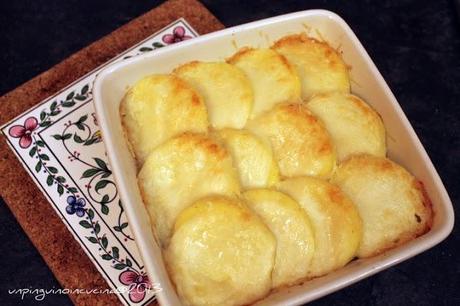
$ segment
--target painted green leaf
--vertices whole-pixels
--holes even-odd
[[[130,259],[128,258],[126,258],[126,265],[130,267],[132,266],[132,263]]]
[[[83,227],[88,229],[92,227],[90,223],[88,221],[84,220],[80,221],[79,224]]]
[[[79,101],[83,101],[87,98],[85,96],[78,94],[74,97],[74,98]]]
[[[102,170],[98,169],[91,168],[87,170],[82,174],[82,178],[88,178],[93,176]]]
[[[51,136],[53,137],[53,138],[57,140],[62,140],[62,136],[60,134],[56,134]]]
[[[126,265],[124,264],[118,263],[114,265],[114,268],[118,270],[122,270],[122,269],[126,268]]]
[[[82,123],[86,121],[88,117],[87,115],[84,115],[80,117],[76,123]]]
[[[58,185],[57,190],[60,196],[61,195],[64,193],[64,189],[62,185]]]
[[[55,110],[50,113],[51,116],[55,116],[59,114],[61,112],[57,110]]]
[[[101,212],[106,215],[109,213],[109,209],[108,206],[103,204],[102,206],[101,204]]]
[[[88,215],[90,219],[93,219],[94,217],[94,211],[92,209],[88,209],[87,212]]]
[[[77,188],[73,187],[68,188],[68,191],[72,193],[77,193],[78,192]]]
[[[118,259],[119,257],[119,249],[116,247],[112,247],[112,254],[113,258]]]
[[[105,172],[101,177],[102,178],[106,178],[110,176],[112,174],[110,170],[109,172]]]
[[[29,156],[32,157],[34,156],[37,150],[37,148],[38,147],[34,146],[30,149],[29,154]]]
[[[41,127],[47,127],[52,124],[51,123],[50,121],[45,121],[43,122],[42,122],[38,125]]]
[[[54,167],[47,167],[48,171],[54,174],[58,172],[58,170]]]
[[[82,138],[76,134],[75,133],[73,138],[76,143],[82,143],[84,142]]]
[[[64,140],[70,139],[72,136],[72,134],[70,133],[68,133],[62,136],[63,141]]]
[[[48,175],[46,182],[48,186],[51,186],[53,184],[53,180],[54,181],[52,176],[50,175]]]
[[[98,194],[99,192],[99,190],[106,187],[108,185],[106,184],[112,183],[111,181],[107,180],[102,180],[98,182],[95,187],[95,190]]]
[[[77,127],[77,128],[84,131],[85,129],[84,125],[82,123],[78,122],[75,124]]]
[[[71,100],[74,96],[74,92],[73,91],[71,92],[67,95],[66,100]]]
[[[108,254],[103,254],[102,257],[104,260],[112,260],[112,256],[111,256]]]
[[[46,112],[44,111],[43,110],[40,114],[40,121],[43,121],[46,117]]]
[[[98,243],[98,240],[94,237],[86,237],[90,242],[94,243]]]
[[[55,178],[59,183],[65,183],[66,181],[66,179],[64,177],[60,176],[59,176]]]
[[[160,48],[165,46],[163,44],[158,42],[154,42],[152,45],[156,48]]]
[[[41,170],[42,166],[42,162],[40,161],[39,160],[35,167],[35,171],[38,172]]]
[[[97,138],[92,138],[88,140],[83,144],[86,146],[88,146],[94,144],[97,140]]]
[[[49,159],[48,155],[44,154],[39,154],[39,158],[46,161],[49,161]]]
[[[96,157],[96,158],[93,159],[95,160],[97,164],[101,169],[108,170],[106,163],[101,159]]]
[[[45,146],[45,143],[41,140],[37,140],[36,143],[38,146],[43,147]]]
[[[102,237],[101,242],[104,249],[107,248],[108,244],[108,241],[106,237],[104,237],[106,236]]]
[[[141,52],[146,52],[154,50],[153,49],[149,47],[143,47],[139,49]]]
[[[75,105],[76,103],[72,101],[65,101],[67,102],[63,102],[61,105],[64,107],[71,107]]]
[[[96,223],[94,227],[94,231],[96,235],[99,234],[100,230],[100,226],[99,223]]]
[[[108,203],[109,201],[109,197],[106,193],[102,198],[101,203],[102,204]]]
[[[57,105],[57,101],[53,101],[51,105],[50,106],[50,110],[53,111],[56,109]]]
[[[84,95],[88,92],[89,86],[87,83],[81,90],[81,94]]]

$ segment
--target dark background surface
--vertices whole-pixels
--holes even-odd
[[[460,168],[460,24],[453,1],[388,0],[374,1],[244,1],[203,1],[210,11],[228,27],[259,19],[296,11],[315,8],[322,8],[334,11],[347,21],[371,56],[397,98],[425,147],[446,186],[454,205],[460,202],[459,172]],[[19,1],[0,1],[0,69],[1,73],[0,96],[56,64],[75,52],[159,4],[161,1],[133,0],[105,1],[75,0]],[[456,226],[449,238],[434,248],[403,263],[338,292],[310,304],[317,305],[460,305],[460,227]],[[3,201],[0,202],[0,305],[72,305],[66,295],[51,295],[39,304],[30,295],[21,300],[20,296],[8,295],[7,289],[22,288],[38,288],[51,289],[60,287],[52,274],[22,230]]]

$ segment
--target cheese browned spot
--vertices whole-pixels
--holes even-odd
[[[364,236],[358,252],[358,257],[369,257],[380,253],[386,250],[397,246],[427,232],[430,228],[432,220],[432,213],[430,201],[424,192],[421,184],[405,169],[389,159],[366,154],[352,155],[339,165],[331,181],[339,185],[343,190],[356,204],[363,221]]]
[[[222,145],[205,135],[185,133],[166,142],[155,149],[148,157],[138,176],[139,185],[143,196],[144,201],[152,221],[156,228],[160,241],[165,246],[168,242],[172,227],[178,214],[189,205],[201,197],[216,194],[228,196],[237,196],[240,190],[238,175],[232,164],[231,157]]]
[[[273,149],[274,155],[279,165],[281,175],[287,177],[306,175],[328,178],[331,174],[335,166],[336,156],[335,149],[328,133],[320,120],[319,120],[309,111],[305,105],[297,103],[284,103],[277,105],[269,111],[264,113],[247,124],[248,129],[263,139],[267,140],[271,145]]]
[[[136,159],[137,164],[140,168],[150,152],[160,144],[172,137],[187,131],[199,133],[206,133],[209,125],[207,116],[207,109],[200,95],[190,86],[180,79],[172,75],[153,75],[144,78],[139,81],[127,92],[120,105],[120,113],[123,126],[131,148]]]
[[[350,85],[348,68],[342,59],[339,53],[325,42],[321,42],[304,34],[297,34],[284,37],[277,41],[272,47],[276,51],[287,58],[288,61],[296,68],[300,78],[302,86],[302,98],[307,100],[314,94],[337,91],[347,93],[350,91]]]
[[[274,264],[276,247],[276,240],[271,232],[258,216],[253,213],[238,200],[221,197],[207,197],[198,201],[186,209],[178,216],[171,241],[165,253],[165,257],[169,273],[184,304],[197,306],[206,305],[247,305],[265,296],[271,288],[271,276]]]

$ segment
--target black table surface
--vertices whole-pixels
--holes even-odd
[[[349,24],[359,38],[393,91],[436,167],[455,205],[460,203],[460,20],[456,10],[455,1],[392,0],[370,1],[309,1],[216,1],[203,1],[210,11],[228,27],[264,18],[307,9],[320,8],[331,10],[342,16]],[[0,69],[2,73],[0,85],[0,96],[56,64],[73,53],[161,3],[161,1],[133,0],[104,1],[76,0],[18,1],[0,1]],[[456,226],[448,239],[432,249],[396,266],[310,304],[319,305],[460,305],[460,227]],[[48,295],[40,304],[31,294],[23,297],[8,294],[8,289],[23,288],[35,288],[52,289],[60,286],[3,201],[0,202],[0,305],[72,305],[67,295]]]

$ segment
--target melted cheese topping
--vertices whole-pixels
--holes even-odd
[[[139,168],[143,164],[148,155],[154,148],[168,139],[181,133],[187,131],[199,133],[206,133],[208,128],[207,110],[202,98],[196,91],[187,84],[175,76],[167,75],[153,75],[144,78],[139,81],[128,91],[120,105],[120,112],[123,125],[133,153],[137,161]]]
[[[316,95],[307,104],[308,109],[316,116],[321,119],[329,133],[336,147],[338,160],[342,161],[351,154],[366,153],[384,157],[386,154],[385,128],[379,115],[372,108],[359,98],[351,94],[333,93]]]
[[[220,144],[204,135],[186,133],[170,140],[155,149],[148,157],[138,176],[139,183],[147,209],[156,228],[161,244],[166,245],[170,236],[172,227],[178,214],[190,204],[202,197],[215,194],[234,196],[240,193],[238,175],[233,167],[231,158],[227,151]]]
[[[165,254],[167,266],[178,293],[185,305],[244,305],[249,304],[265,296],[271,288],[271,275],[274,264],[276,244],[275,238],[265,224],[253,213],[238,201],[220,197],[213,197],[199,200],[180,214],[177,220],[171,242]]]
[[[251,111],[253,103],[253,92],[249,81],[244,73],[239,69],[227,63],[215,62],[190,62],[175,69],[174,73],[195,88],[204,98],[209,114],[209,119],[213,127],[217,129],[226,128],[242,128],[245,124]]]
[[[270,49],[252,49],[247,48],[240,50],[227,61],[244,71],[248,77],[254,90],[254,104],[251,116],[252,119],[261,113],[268,110],[278,103],[289,101],[296,101],[300,100],[301,87],[299,78],[296,71],[283,56]]]
[[[266,189],[256,189],[245,192],[244,196],[247,201],[250,208],[259,215],[276,237],[277,243],[275,266],[272,274],[273,282],[273,287],[277,287],[294,284],[309,275],[310,264],[314,253],[314,233],[307,214],[295,200],[285,194],[278,191]]]
[[[356,254],[362,237],[362,222],[357,210],[352,201],[336,186],[324,180],[310,177],[298,177],[283,181],[278,186],[279,190],[286,193],[298,202],[307,213],[312,225],[315,236],[315,249],[310,269],[310,277],[314,277],[324,275],[341,267],[348,263]]]
[[[281,175],[288,177],[307,175],[328,178],[331,174],[335,166],[335,149],[329,136],[323,125],[303,104],[289,103],[283,103],[276,106],[271,110],[265,113],[248,123],[247,128],[260,137],[267,140],[272,146],[275,157],[278,162]]]
[[[242,186],[246,189],[271,186],[279,181],[279,173],[278,166],[272,152],[271,147],[255,136],[248,131],[244,130],[225,129],[218,132],[220,137],[231,154],[234,164],[237,168]]]
[[[387,249],[395,247],[424,233],[429,230],[431,223],[431,204],[425,195],[421,184],[409,173],[405,169],[388,159],[362,154],[353,156],[346,160],[338,167],[333,179],[355,203],[363,220],[364,236],[358,252],[358,257],[369,257],[380,253]]]
[[[274,44],[272,48],[279,53],[287,58],[288,61],[296,68],[301,80],[302,88],[302,98],[307,100],[314,94],[336,91],[347,93],[350,91],[350,83],[349,79],[348,68],[337,51],[326,43],[309,37],[304,34],[283,37]]]

